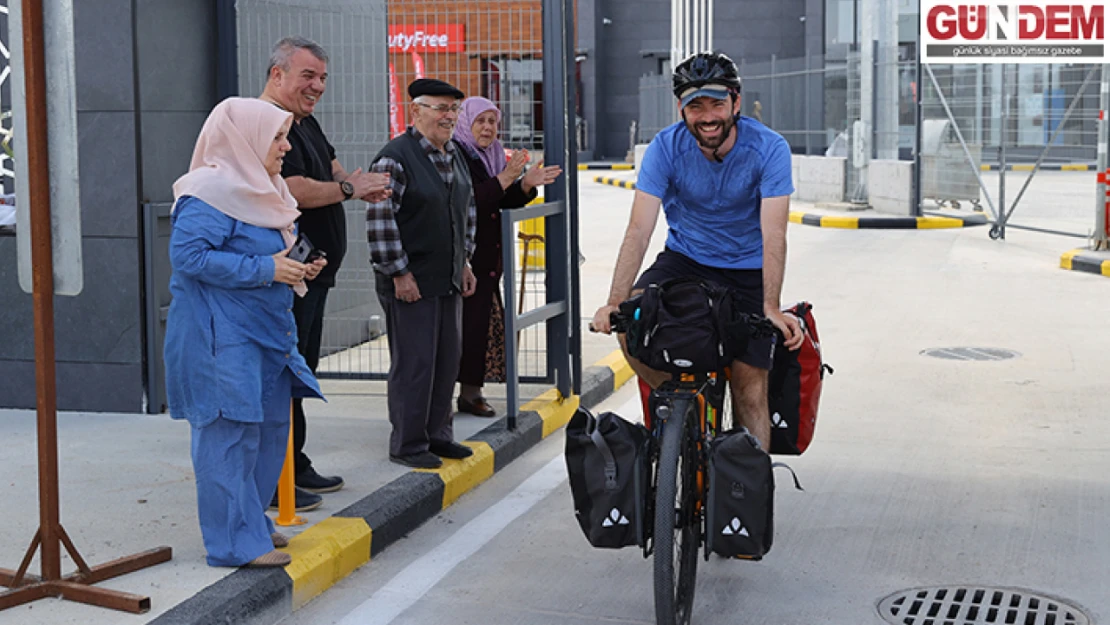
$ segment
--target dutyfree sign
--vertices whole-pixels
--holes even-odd
[[[920,32],[924,63],[1110,63],[1106,42],[1105,7],[1104,3],[1087,1],[1063,3],[1039,2],[953,2],[946,0],[921,0]]]
[[[391,53],[429,52],[429,53],[458,52],[465,52],[465,24],[394,24],[389,26],[388,46]]]

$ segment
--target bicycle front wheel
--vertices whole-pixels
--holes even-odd
[[[687,625],[690,619],[695,587],[701,524],[697,521],[696,500],[697,457],[695,444],[685,431],[692,421],[691,415],[694,403],[687,400],[675,401],[671,415],[663,425],[663,434],[657,470],[654,535],[654,593],[657,625]]]

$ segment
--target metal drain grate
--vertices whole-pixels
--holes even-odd
[[[1010,359],[1020,356],[1018,352],[1012,350],[1000,348],[972,347],[951,347],[949,348],[934,348],[922,350],[921,355],[950,360],[975,361],[994,361]]]
[[[880,616],[889,623],[896,625],[1090,625],[1090,620],[1081,610],[1056,599],[1017,589],[978,587],[936,587],[906,590],[888,596],[878,604]]]

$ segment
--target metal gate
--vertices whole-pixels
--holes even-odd
[[[1039,231],[1081,238],[1093,237],[1102,226],[1096,216],[1097,156],[1100,66],[1087,64],[1050,64],[950,65],[930,64],[921,66],[923,128],[935,121],[950,123],[953,136],[946,147],[963,158],[945,158],[936,163],[936,176],[942,180],[967,180],[973,175],[976,188],[973,197],[992,220],[991,238],[1005,238],[1007,228]],[[923,210],[934,210],[943,197],[922,198]],[[975,201],[960,205],[960,210],[976,210]]]

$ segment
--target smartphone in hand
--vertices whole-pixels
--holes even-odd
[[[313,258],[313,254],[318,252],[306,235],[300,232],[295,242],[287,257],[297,262],[304,263],[312,262]]]

